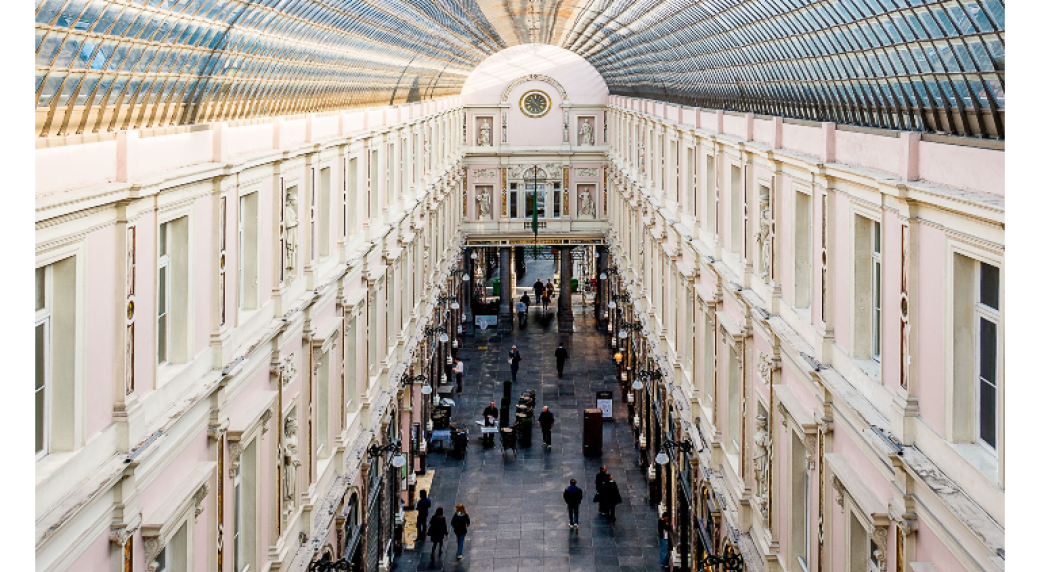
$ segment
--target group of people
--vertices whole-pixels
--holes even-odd
[[[542,283],[541,279],[537,279],[533,286],[535,294],[535,303],[542,305],[543,311],[547,309],[548,305],[551,301],[555,293],[555,287],[551,279],[547,279],[546,283]]]
[[[431,541],[431,561],[435,559],[437,555],[443,556],[443,541],[449,536],[448,521],[444,515],[444,507],[438,507],[433,516],[429,518],[429,511],[432,505],[426,490],[420,490],[420,500],[416,503],[417,517],[417,541],[424,541],[428,534]],[[457,541],[457,560],[463,560],[462,553],[466,536],[471,522],[464,505],[460,503],[456,505],[455,510],[450,522],[451,529],[455,534]]]
[[[600,515],[606,516],[608,520],[612,522],[616,521],[615,512],[617,505],[621,503],[622,499],[618,485],[607,471],[606,466],[601,466],[600,471],[596,476],[595,481],[596,494],[593,498],[593,502],[598,503]],[[571,479],[569,486],[565,488],[563,495],[564,500],[568,508],[568,519],[570,528],[577,531],[579,527],[579,513],[580,505],[583,499],[583,490],[577,486],[577,479]]]

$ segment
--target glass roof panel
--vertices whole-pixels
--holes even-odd
[[[508,11],[499,0],[144,0],[37,0],[35,23],[37,134],[42,137],[401,103],[459,93],[469,72],[489,55],[521,42],[546,42],[574,51],[598,69],[614,94],[663,100],[688,105],[872,126],[1003,138],[1005,0],[572,0],[530,0]],[[74,110],[87,105],[90,114]]]

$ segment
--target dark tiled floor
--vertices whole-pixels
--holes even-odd
[[[631,431],[614,376],[614,369],[603,335],[596,332],[591,308],[575,306],[575,334],[563,336],[557,332],[554,315],[542,316],[540,310],[532,310],[529,326],[521,330],[516,324],[497,341],[489,341],[488,334],[466,339],[459,356],[465,361],[467,376],[454,420],[470,423],[471,440],[467,455],[463,460],[432,452],[428,466],[437,470],[431,493],[434,507],[443,506],[450,515],[455,503],[465,503],[472,520],[462,562],[454,559],[456,544],[454,534],[445,542],[445,556],[430,562],[429,541],[416,544],[416,551],[405,550],[396,561],[396,571],[453,570],[496,571],[582,571],[611,572],[660,569],[657,564],[656,513],[648,503],[646,482],[639,468]],[[522,351],[523,361],[513,392],[513,405],[523,390],[538,389],[537,406],[548,405],[556,417],[552,451],[543,451],[537,428],[531,448],[520,448],[518,456],[499,448],[483,449],[473,424],[490,399],[501,400],[504,379],[510,377],[506,356],[513,342]],[[615,421],[604,422],[604,450],[601,458],[587,458],[582,455],[581,410],[594,406],[596,390],[614,390]],[[617,509],[617,523],[607,523],[591,501],[594,491],[594,477],[600,465],[605,464],[620,486],[625,501]],[[562,492],[571,477],[585,490],[579,532],[569,529]],[[553,350],[562,338],[571,355],[563,378],[557,378]]]

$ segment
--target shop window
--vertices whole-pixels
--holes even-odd
[[[258,215],[259,203],[259,192],[253,192],[239,197],[238,267],[238,294],[239,308],[246,311],[258,309],[258,273],[259,219]]]

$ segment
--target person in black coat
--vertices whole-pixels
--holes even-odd
[[[510,364],[512,380],[515,383],[521,359],[520,353],[514,344],[508,355],[508,360]]]
[[[556,362],[558,373],[558,377],[562,377],[564,367],[566,360],[570,357],[566,349],[561,342],[558,347],[555,351]]]
[[[600,494],[600,503],[608,519],[612,522],[616,520],[615,513],[616,506],[622,502],[622,499],[619,488],[613,477],[608,475],[609,480],[603,485],[603,490]]]
[[[595,502],[600,502],[599,512],[601,515],[605,513],[604,507],[601,501],[604,486],[609,480],[610,475],[607,472],[606,466],[601,466],[600,471],[595,478],[595,487],[596,491]]]
[[[430,520],[429,527],[429,536],[431,540],[431,560],[433,559],[436,551],[443,555],[443,541],[449,535],[446,518],[444,516],[442,507],[438,507],[434,515]]]
[[[553,413],[549,411],[548,406],[544,406],[538,420],[538,425],[540,426],[543,438],[543,447],[551,451],[551,446],[552,436],[551,431],[555,421]]]
[[[577,531],[579,522],[579,510],[583,495],[582,489],[577,486],[575,479],[570,479],[570,485],[564,490],[563,497],[568,509],[569,526],[573,529]]]
[[[417,541],[424,541],[427,534],[427,523],[429,516],[429,511],[432,503],[427,495],[427,491],[424,489],[420,491],[420,499],[416,504],[417,518],[416,522],[417,526]]]
[[[456,558],[461,561],[465,539],[470,523],[470,519],[463,504],[456,504],[456,511],[452,518],[451,523],[452,528],[456,535],[458,546]]]

